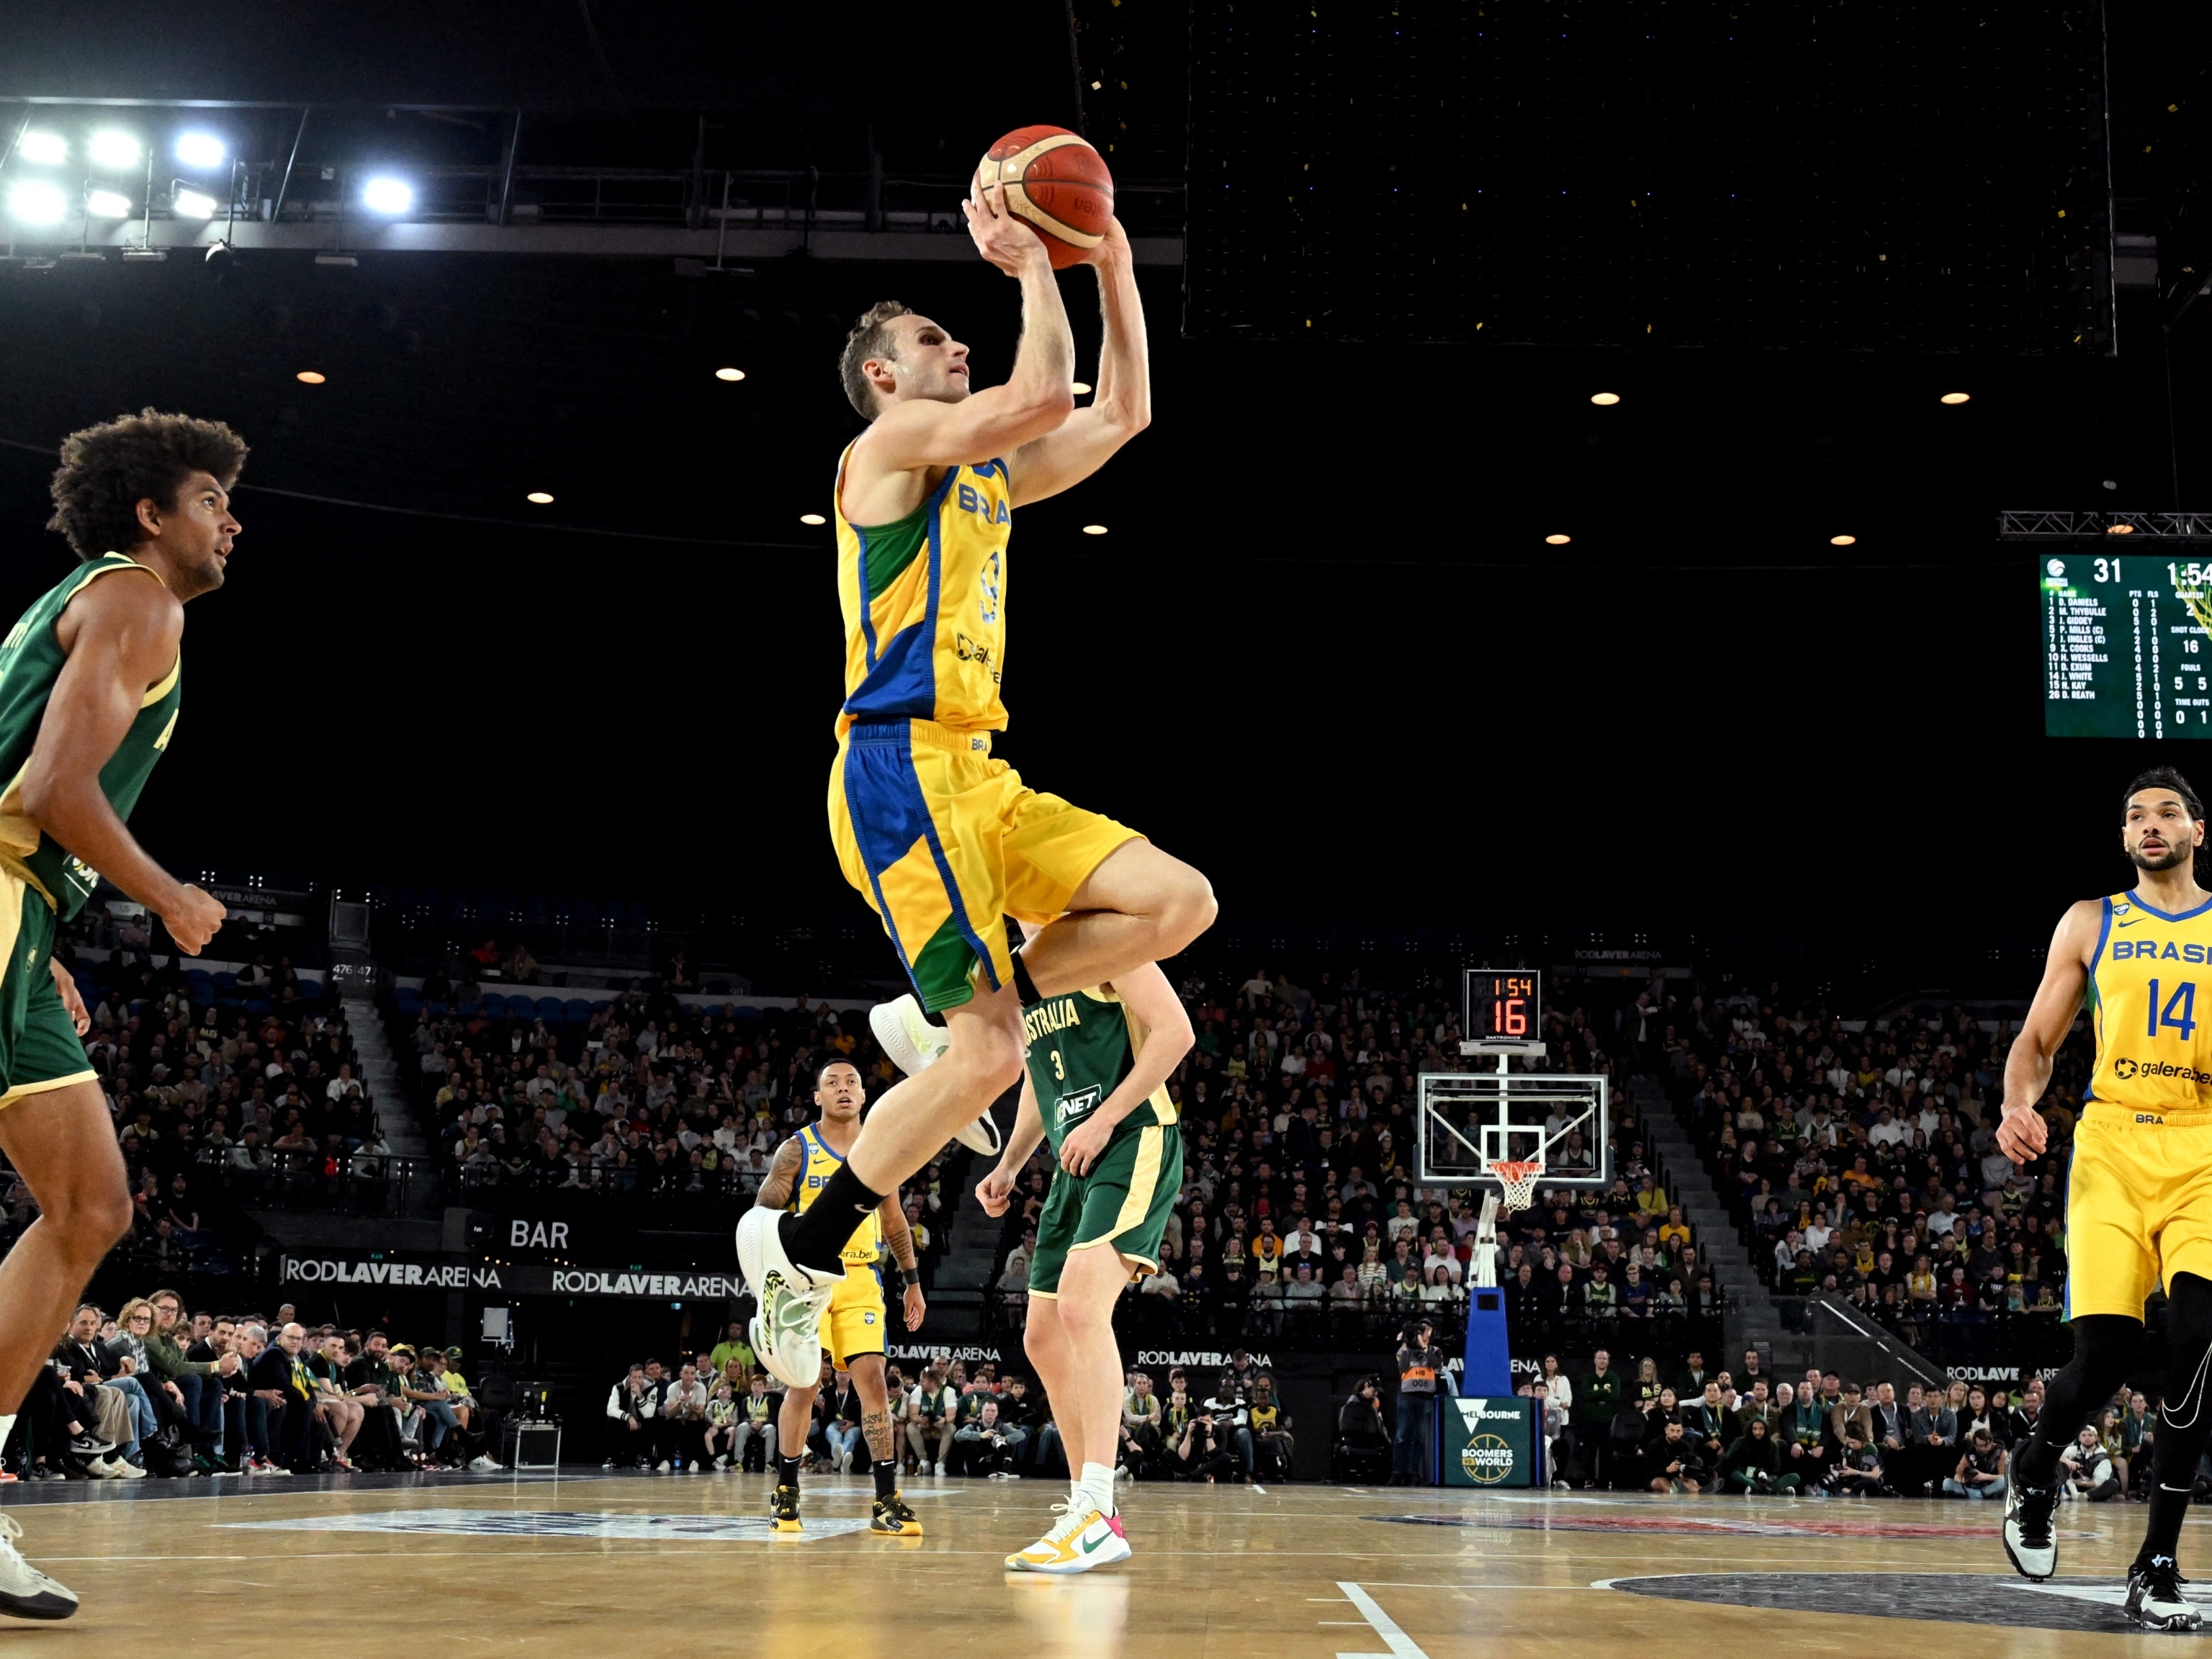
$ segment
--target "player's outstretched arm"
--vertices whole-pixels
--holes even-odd
[[[1041,1110],[1033,1079],[1024,1069],[1016,1121],[1008,1133],[999,1164],[980,1181],[975,1191],[987,1214],[994,1218],[1003,1214],[1009,1206],[1013,1186],[1030,1156],[1044,1137]]]
[[[1009,468],[1015,506],[1057,495],[1098,470],[1115,452],[1151,422],[1147,335],[1128,240],[1117,220],[1112,220],[1103,240],[1089,257],[1099,282],[1103,329],[1098,377],[1091,404],[1074,411],[1059,428],[1027,443],[1012,455]]]
[[[789,1202],[803,1164],[804,1153],[799,1139],[792,1136],[780,1145],[756,1194],[756,1207],[782,1208]]]
[[[167,676],[176,662],[182,629],[182,605],[163,586],[110,577],[93,582],[73,599],[55,626],[67,659],[51,696],[20,786],[23,811],[49,837],[162,919],[180,950],[196,956],[213,937],[227,911],[199,887],[177,882],[141,848],[107,799],[99,779],[136,720],[146,690]]]
[[[878,416],[854,447],[854,465],[886,472],[972,464],[1009,454],[1063,423],[1073,409],[1073,334],[1044,245],[1033,231],[1005,207],[1002,186],[993,185],[978,199],[962,203],[976,246],[988,262],[1016,278],[1021,285],[1023,325],[1013,369],[1006,383],[950,403],[918,398],[894,403]]]
[[[2046,1146],[2047,1127],[2035,1109],[2049,1084],[2054,1056],[2067,1037],[2083,1000],[2092,957],[2102,928],[2103,909],[2100,901],[2084,900],[2071,906],[2055,932],[2042,981],[2006,1060],[2002,1115],[1996,1138],[2001,1151],[2017,1165],[2041,1155]]]

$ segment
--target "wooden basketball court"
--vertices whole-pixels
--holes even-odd
[[[1050,1580],[1005,1572],[1001,1558],[1042,1529],[1057,1483],[924,1480],[908,1491],[928,1529],[920,1540],[867,1534],[868,1485],[859,1478],[809,1482],[807,1535],[775,1538],[762,1519],[769,1488],[759,1475],[570,1477],[309,1480],[243,1483],[10,1488],[7,1509],[26,1525],[25,1553],[84,1598],[72,1622],[9,1626],[10,1640],[155,1652],[197,1626],[235,1656],[295,1655],[301,1633],[335,1616],[387,1651],[432,1638],[449,1651],[569,1655],[657,1649],[844,1653],[1028,1653],[1149,1659],[1296,1659],[1299,1656],[1447,1659],[1633,1651],[1642,1659],[1709,1659],[1715,1651],[1865,1654],[1939,1643],[1946,1657],[2114,1650],[2112,1641],[2189,1642],[2133,1632],[2116,1606],[2142,1520],[2138,1506],[2061,1510],[2061,1578],[2036,1588],[2008,1574],[1994,1535],[1997,1505],[1916,1501],[1681,1499],[1328,1487],[1139,1486],[1125,1499],[1135,1560],[1088,1577]],[[2185,1570],[2212,1547],[2206,1522],[2192,1522],[2183,1547]]]

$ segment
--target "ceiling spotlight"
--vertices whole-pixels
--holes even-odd
[[[550,493],[541,490],[529,492],[526,497],[526,501],[536,505],[551,505],[556,498]]]
[[[1617,404],[1621,401],[1620,394],[1609,392],[1601,392],[1592,395],[1589,400],[1593,404],[1600,406],[1610,406]]]
[[[191,167],[207,169],[221,167],[226,157],[226,147],[220,138],[206,132],[188,132],[179,136],[175,142],[173,154],[179,163]]]
[[[2125,535],[2133,533],[2134,526],[2127,523],[2117,523],[2108,526],[2106,533],[2117,535]]]
[[[52,225],[59,223],[67,215],[68,201],[60,187],[43,180],[27,179],[15,184],[8,192],[8,212],[12,218],[28,225]]]
[[[1833,536],[1829,538],[1831,545],[1841,547],[1851,546],[1856,544],[1856,538],[1855,535],[1846,533]]]
[[[799,520],[802,524],[812,526],[820,526],[827,522],[825,516],[818,513],[811,512],[799,514]]]
[[[1962,392],[1951,392],[1942,395],[1940,401],[1946,405],[1954,405],[1963,404],[1970,401],[1971,394]]]
[[[1090,383],[1076,381],[1072,384],[1072,392],[1078,396],[1089,394],[1093,389]]]
[[[1108,527],[1102,524],[1089,524],[1082,526],[1082,533],[1090,536],[1103,536],[1108,533]]]
[[[723,367],[714,370],[714,378],[723,381],[732,383],[743,381],[746,377],[744,370],[732,367]]]
[[[364,206],[373,212],[396,215],[406,214],[412,210],[415,199],[414,187],[404,179],[385,175],[370,178],[363,187],[362,200]]]
[[[325,383],[327,378],[323,373],[310,369],[296,372],[295,379],[301,383],[313,386],[319,386]]]
[[[1548,545],[1567,545],[1571,540],[1571,537],[1565,533],[1555,532],[1548,535],[1544,538]]]
[[[87,212],[91,217],[112,219],[128,218],[134,210],[129,196],[110,189],[96,188],[90,191],[87,198]]]
[[[23,131],[17,145],[17,153],[25,161],[38,165],[58,165],[67,161],[68,149],[66,142],[59,134],[42,130]]]
[[[173,187],[172,199],[172,211],[177,216],[203,220],[211,218],[218,205],[215,198],[207,193],[179,183]]]
[[[96,167],[109,170],[122,170],[136,167],[143,154],[139,140],[131,133],[118,129],[106,129],[94,133],[89,141],[88,150],[91,160]]]

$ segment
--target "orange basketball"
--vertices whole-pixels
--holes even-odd
[[[1003,183],[1007,206],[1034,229],[1046,244],[1053,267],[1059,270],[1077,263],[1101,242],[1114,210],[1114,188],[1110,174],[1100,154],[1080,136],[1058,126],[1034,125],[1009,132],[989,149],[975,172],[975,192],[978,200],[988,185]]]

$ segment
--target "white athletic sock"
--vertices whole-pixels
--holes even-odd
[[[1105,1516],[1112,1517],[1115,1513],[1113,1473],[1112,1467],[1094,1462],[1086,1462],[1076,1484],[1080,1496],[1079,1500]]]
[[[18,1413],[0,1414],[0,1448],[3,1448],[17,1419]]]

